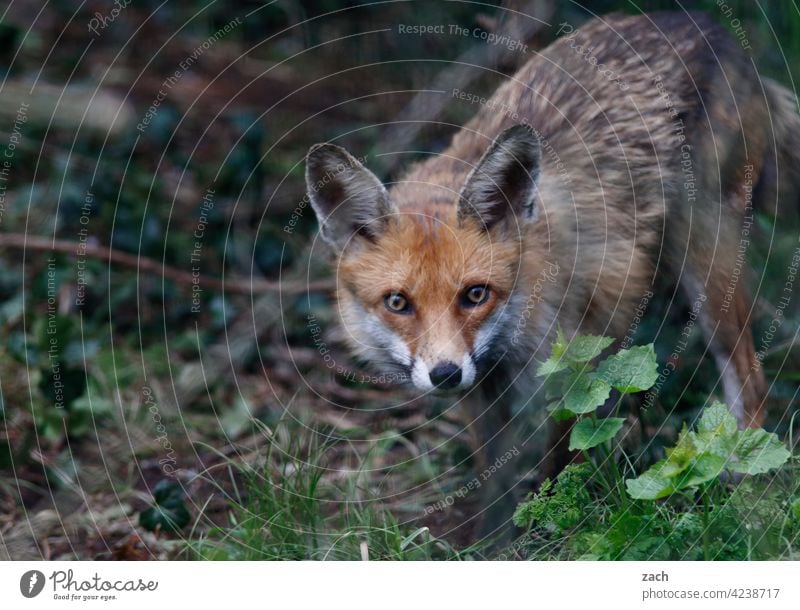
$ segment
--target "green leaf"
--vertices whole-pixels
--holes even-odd
[[[564,379],[566,375],[558,374],[551,374],[546,377],[543,383],[543,385],[545,392],[545,399],[550,401],[559,399],[563,396],[564,390]]]
[[[692,459],[687,463],[674,463],[669,459],[658,462],[636,479],[627,479],[626,484],[629,495],[635,499],[654,500],[666,497],[680,490],[699,486],[717,478],[725,468],[725,459],[711,454],[704,454]]]
[[[793,515],[796,520],[800,521],[800,498],[796,498],[790,505],[790,508]]]
[[[722,436],[731,436],[737,433],[737,423],[734,417],[730,413],[726,405],[716,400],[713,404],[705,409],[700,418],[697,425],[697,430],[698,434],[711,433]]]
[[[684,471],[698,455],[698,450],[694,441],[695,435],[687,429],[685,423],[675,447],[666,450],[667,458],[662,469],[661,476],[672,477]]]
[[[571,411],[567,409],[562,408],[560,402],[553,402],[548,405],[547,408],[550,413],[551,417],[557,421],[566,421],[576,417],[576,414]]]
[[[628,493],[633,499],[648,500],[656,500],[671,495],[675,490],[671,480],[659,475],[665,463],[663,461],[656,464],[637,478],[626,480],[626,488]]]
[[[698,486],[715,479],[721,474],[725,467],[726,461],[723,457],[711,454],[702,454],[691,462],[689,466],[674,479],[674,485],[676,489],[684,489]]]
[[[601,362],[598,368],[597,375],[621,393],[633,393],[643,391],[652,387],[658,378],[657,363],[653,343],[645,346],[638,346],[622,350]]]
[[[561,371],[572,365],[584,364],[596,357],[605,349],[613,343],[613,338],[589,335],[583,336],[576,336],[568,344],[560,328],[557,332],[557,339],[553,344],[550,357],[537,368],[537,376],[550,375]]]
[[[607,400],[610,394],[611,387],[602,380],[598,379],[592,373],[576,373],[566,378],[564,385],[564,393],[560,407],[576,414],[584,414],[593,412]]]
[[[587,508],[592,502],[587,486],[593,470],[588,464],[571,464],[560,473],[555,483],[545,478],[537,493],[528,495],[525,501],[518,505],[512,518],[514,523],[520,527],[535,526],[561,532],[577,525],[585,519]]]
[[[746,429],[739,432],[732,458],[728,466],[734,472],[751,475],[765,473],[786,463],[791,454],[777,436],[762,429]]]
[[[552,356],[557,358],[561,358],[566,351],[567,345],[565,337],[560,327],[557,328],[556,340],[552,346]]]
[[[563,357],[566,350],[566,343],[565,338],[560,328],[557,331],[556,341],[553,343],[550,357],[544,362],[539,365],[537,369],[537,375],[542,376],[551,375],[567,368],[568,364]]]
[[[729,412],[727,407],[719,402],[715,402],[704,411],[697,425],[696,444],[700,452],[715,454],[725,458],[729,458],[737,442],[738,432],[736,420]]]
[[[150,531],[155,531],[159,529],[166,532],[177,533],[190,522],[190,515],[183,501],[183,488],[177,483],[167,479],[162,479],[153,489],[154,504],[140,514],[139,522],[141,526]]]
[[[537,376],[548,376],[564,370],[569,366],[565,359],[555,357],[551,355],[548,359],[537,366]]]
[[[577,423],[573,428],[570,437],[569,450],[582,450],[589,449],[613,438],[620,430],[624,422],[624,418],[610,418],[595,420],[588,418],[584,418]]]
[[[610,346],[614,341],[612,338],[600,336],[587,335],[574,337],[567,346],[564,357],[572,363],[585,363],[593,359],[601,354],[603,350]]]

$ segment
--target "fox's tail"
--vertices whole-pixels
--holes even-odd
[[[769,147],[754,195],[759,205],[777,215],[796,214],[800,211],[800,112],[798,112],[798,99],[793,93],[779,83],[765,78],[763,82],[766,95],[770,123],[767,127],[767,134],[774,146]]]

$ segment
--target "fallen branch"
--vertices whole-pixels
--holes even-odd
[[[195,283],[209,289],[228,293],[247,294],[278,291],[289,294],[326,291],[332,289],[334,285],[332,280],[321,280],[305,282],[275,282],[266,280],[244,279],[219,279],[202,275],[197,276],[193,274],[164,264],[154,259],[123,252],[99,245],[13,233],[0,233],[0,247],[17,248],[25,250],[52,251],[75,255],[81,255],[136,269],[141,272],[151,273],[174,281],[178,284],[188,287]]]

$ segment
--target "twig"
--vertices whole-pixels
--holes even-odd
[[[209,289],[231,293],[244,294],[278,291],[289,294],[327,291],[333,288],[333,280],[321,280],[305,282],[292,281],[279,283],[266,280],[242,279],[219,279],[202,275],[196,276],[192,273],[168,266],[154,259],[127,253],[96,244],[85,244],[68,240],[47,238],[14,233],[0,233],[0,247],[19,248],[24,250],[53,251],[76,255],[82,255],[137,269],[137,271],[151,273],[173,280],[178,284],[189,287],[194,283]]]

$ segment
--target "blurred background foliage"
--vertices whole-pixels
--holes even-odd
[[[381,530],[385,557],[416,549],[425,533],[405,540],[404,527],[428,526],[452,542],[435,542],[438,551],[469,545],[469,499],[446,514],[420,519],[421,508],[454,487],[470,466],[469,440],[458,414],[445,403],[418,401],[383,383],[373,383],[341,347],[313,216],[307,208],[289,225],[304,195],[302,160],[309,144],[327,139],[343,143],[388,180],[420,152],[381,156],[402,142],[409,151],[439,151],[473,109],[436,102],[441,93],[415,93],[452,85],[488,94],[526,58],[523,53],[504,53],[474,37],[399,34],[398,24],[442,24],[519,34],[532,52],[554,40],[557,29],[527,18],[510,19],[497,2],[422,1],[375,3],[360,0],[187,2],[136,0],[112,17],[113,2],[56,0],[45,4],[8,2],[0,20],[0,144],[11,164],[3,182],[0,220],[0,558],[81,557],[149,558],[180,554],[183,538],[225,533],[237,505],[266,504],[280,512],[280,501],[248,496],[249,464],[269,487],[297,462],[305,465],[320,444],[296,440],[325,438],[321,480],[333,486],[313,513],[315,522],[354,517],[340,503],[345,489],[391,513],[392,525]],[[726,0],[732,14],[746,29],[759,70],[791,87],[800,73],[800,14],[794,3]],[[653,458],[707,399],[712,367],[696,337],[651,411],[642,415]],[[504,3],[552,24],[581,22],[609,11],[706,10],[729,29],[732,23],[715,0],[554,2],[532,0]],[[800,369],[794,344],[800,302],[792,301],[765,363],[771,379],[770,426],[786,434]],[[761,282],[759,311],[772,311],[796,243],[796,227],[761,217],[758,245],[749,253]],[[668,356],[683,324],[679,311],[665,323],[656,305],[640,331],[642,341],[658,334],[661,361]],[[337,367],[327,368],[308,330],[309,313],[320,323]],[[277,423],[293,438],[264,465],[263,447],[273,442]],[[399,119],[424,122],[400,129],[387,123]],[[356,514],[373,523],[372,507]]]

